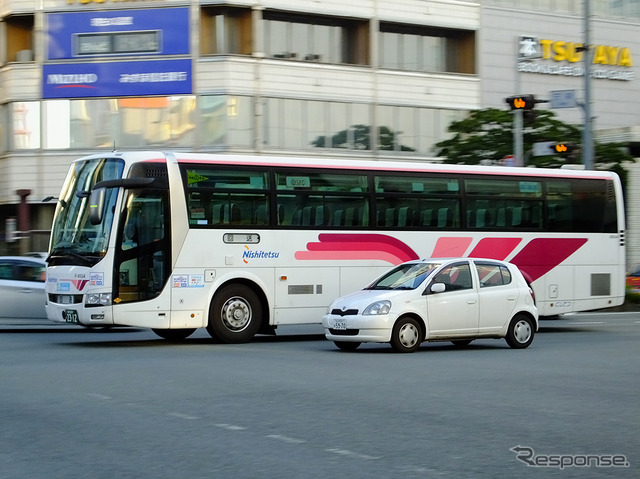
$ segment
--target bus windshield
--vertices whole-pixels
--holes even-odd
[[[52,230],[50,250],[51,257],[64,257],[75,264],[90,265],[94,264],[104,256],[112,228],[114,207],[118,192],[117,188],[107,190],[102,217],[103,221],[97,225],[93,225],[89,220],[89,195],[93,186],[100,181],[121,179],[124,167],[124,161],[117,158],[96,158],[74,163],[71,167],[64,184],[55,213]]]

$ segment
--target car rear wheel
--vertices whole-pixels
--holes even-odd
[[[396,352],[405,353],[415,352],[419,347],[423,339],[422,330],[417,320],[410,317],[403,317],[396,322],[393,329],[391,337],[391,346]]]
[[[359,342],[336,341],[334,341],[334,342],[334,343],[340,350],[345,351],[354,351],[362,344]]]
[[[521,314],[517,314],[512,320],[508,328],[505,340],[511,348],[520,349],[527,348],[533,340],[535,332],[535,327],[533,321],[528,316]]]

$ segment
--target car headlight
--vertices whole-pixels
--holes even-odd
[[[383,315],[388,314],[391,308],[391,302],[386,300],[384,301],[378,301],[371,304],[364,310],[363,315]]]
[[[87,295],[86,305],[91,306],[106,306],[111,305],[112,301],[112,297],[111,293],[92,293]]]

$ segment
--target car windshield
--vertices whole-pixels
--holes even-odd
[[[420,286],[433,271],[441,265],[441,263],[407,263],[398,266],[388,272],[383,276],[365,288],[367,290],[404,290],[415,289]]]

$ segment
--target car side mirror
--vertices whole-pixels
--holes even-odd
[[[445,291],[447,286],[443,283],[433,283],[428,290],[428,293],[441,293]]]

